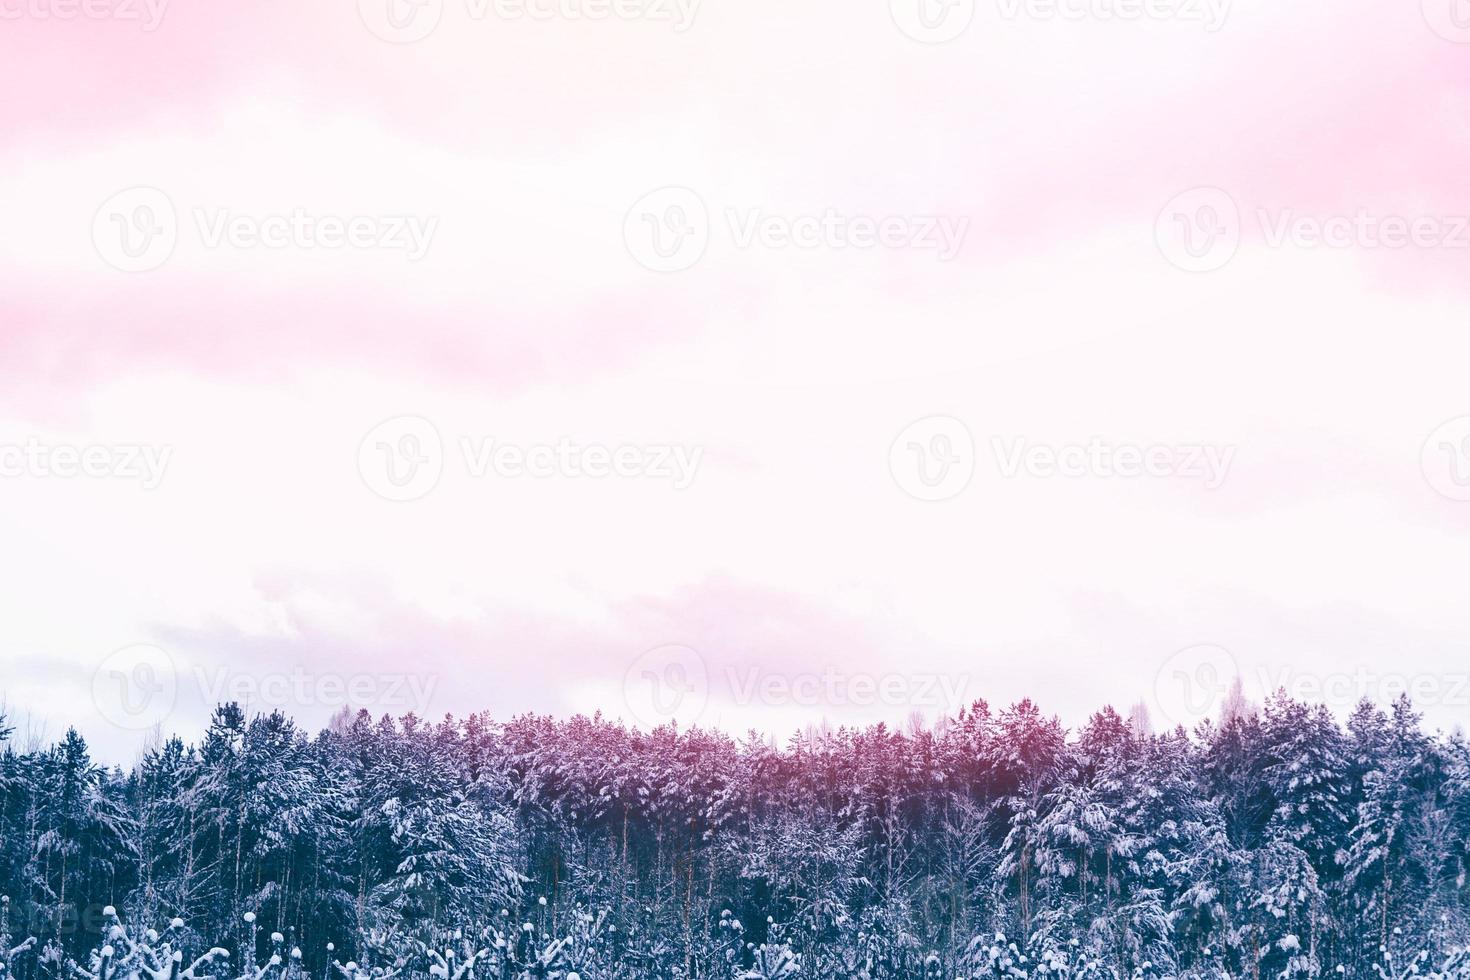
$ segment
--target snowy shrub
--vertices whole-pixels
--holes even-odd
[[[789,945],[782,943],[767,943],[754,948],[750,967],[736,973],[738,980],[789,980],[801,976],[801,967],[800,956],[792,951]]]
[[[69,969],[73,976],[85,980],[212,980],[219,975],[216,971],[228,968],[229,953],[221,947],[212,948],[187,961],[180,945],[182,922],[176,919],[161,933],[150,928],[140,935],[130,934],[112,906],[104,909],[104,943],[89,953],[87,967],[70,962]]]
[[[368,929],[360,932],[357,943],[358,957],[345,963],[335,958],[335,944],[328,944],[328,954],[333,957],[331,966],[339,980],[388,980],[404,972],[414,958],[420,954],[422,946],[392,930]]]
[[[1003,933],[997,933],[992,936],[978,936],[972,939],[961,960],[961,964],[965,980],[1022,980],[1029,977],[1027,966],[1028,958],[1014,942],[1010,942]]]

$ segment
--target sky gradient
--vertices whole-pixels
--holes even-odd
[[[322,723],[344,700],[376,712],[584,712],[786,732],[808,722],[867,723],[1031,696],[1072,724],[1103,704],[1148,703],[1158,725],[1208,716],[1235,672],[1253,698],[1275,685],[1340,708],[1412,686],[1432,726],[1470,718],[1470,610],[1463,597],[1470,528],[1470,230],[1470,13],[1455,2],[990,2],[912,9],[905,0],[578,4],[383,3],[0,0],[0,87],[29,95],[0,102],[0,684],[9,713],[58,732],[74,724],[106,759],[128,760],[152,723],[194,735],[221,693]]]

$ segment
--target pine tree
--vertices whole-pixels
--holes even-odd
[[[12,913],[9,896],[0,895],[0,980],[8,980],[16,975],[15,965],[21,956],[30,952],[37,942],[33,936],[20,939],[11,934],[11,917]]]

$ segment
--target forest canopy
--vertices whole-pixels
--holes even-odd
[[[1461,735],[1427,734],[1406,698],[1385,710],[1364,701],[1346,719],[1279,693],[1258,708],[1237,705],[1221,720],[1157,734],[1105,707],[1072,732],[1027,699],[997,712],[981,701],[932,727],[810,730],[779,746],[766,737],[666,726],[646,733],[600,717],[439,720],[346,715],[313,736],[280,712],[250,717],[235,703],[220,706],[200,743],[163,740],[128,771],[97,766],[74,730],[53,745],[18,747],[0,719],[0,895],[0,976],[159,976],[146,963],[172,963],[173,976],[394,976],[596,978],[1316,977],[1470,976],[1463,949],[1470,935],[1470,753]]]

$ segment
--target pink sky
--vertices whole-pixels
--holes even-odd
[[[332,697],[279,696],[281,676],[419,678],[426,712],[600,711],[649,724],[645,684],[675,678],[678,720],[785,731],[811,720],[860,723],[945,711],[952,697],[1037,698],[1072,723],[1102,704],[1147,700],[1161,719],[1194,721],[1172,679],[1224,664],[1258,690],[1281,679],[1336,703],[1418,682],[1430,722],[1450,727],[1470,715],[1463,568],[1470,504],[1457,499],[1459,418],[1470,416],[1465,318],[1470,247],[1470,31],[1456,28],[1454,0],[1346,0],[1326,8],[1248,0],[1156,0],[1156,16],[1119,20],[1114,0],[1068,0],[1058,18],[1042,0],[979,0],[967,31],[940,45],[905,36],[906,4],[702,0],[679,31],[654,0],[628,2],[647,17],[590,19],[573,0],[537,0],[549,18],[509,20],[468,0],[443,0],[438,29],[409,45],[373,35],[388,0],[224,6],[189,0],[90,0],[0,0],[0,86],[27,95],[0,103],[0,470],[8,447],[169,451],[160,479],[1,473],[0,691],[12,712],[80,728],[110,758],[127,758],[141,739],[108,699],[117,650],[157,647],[173,679],[143,717],[196,733],[211,693],[240,689],[317,723]],[[1006,474],[1010,449],[1096,444],[1211,448],[1231,454],[1223,477]],[[489,439],[527,455],[563,443],[635,450],[650,468],[664,448],[698,455],[690,478],[474,472]],[[898,434],[934,415],[959,419],[974,446],[971,481],[938,503],[915,499],[890,453]],[[1206,271],[1185,271],[1167,206],[1200,187],[1231,202],[1240,246]],[[650,268],[644,197],[668,186],[707,218],[707,244],[686,269]],[[428,420],[442,441],[438,482],[408,502],[385,499],[377,453],[404,448],[405,418]],[[250,241],[275,215],[369,227],[362,248]],[[1272,239],[1277,228],[1386,227],[1397,221],[1428,236],[1399,248]],[[158,222],[160,200],[176,242],[129,272],[119,228]],[[826,215],[844,229],[803,248],[741,229],[817,227]],[[855,246],[852,228],[897,221],[897,245]],[[944,226],[961,233],[950,259],[918,244]],[[421,255],[397,232],[423,224]],[[866,697],[862,677],[896,696]]]

